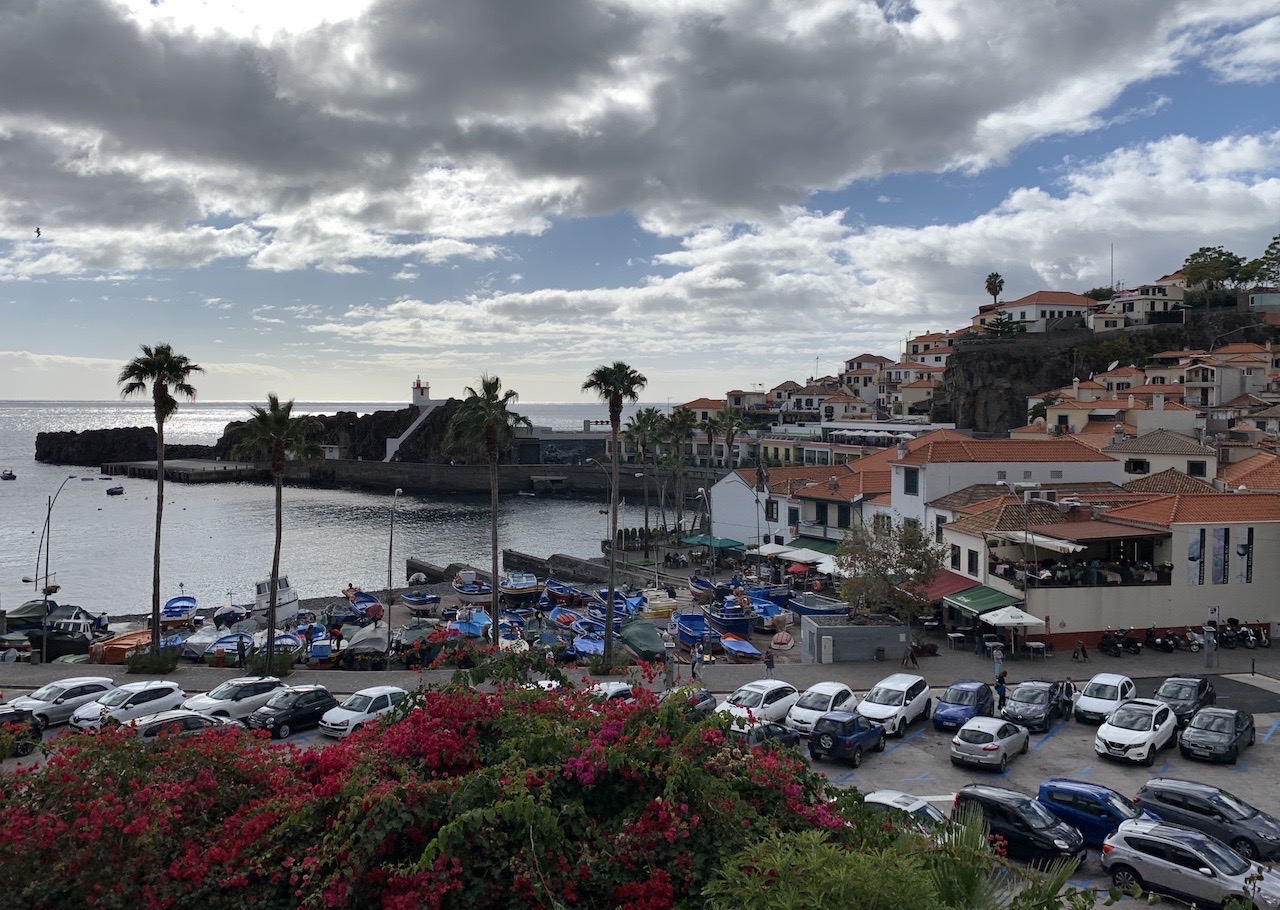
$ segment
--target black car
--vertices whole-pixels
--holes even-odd
[[[1154,814],[1164,821],[1195,829],[1226,843],[1243,856],[1252,860],[1272,861],[1280,857],[1280,821],[1250,805],[1227,791],[1199,782],[1169,778],[1153,778],[1141,787],[1134,799],[1135,805]]]
[[[1179,736],[1179,748],[1183,757],[1212,761],[1225,761],[1234,765],[1243,749],[1253,745],[1257,737],[1253,716],[1245,711],[1215,707],[1206,707],[1197,712]]]
[[[1003,718],[1032,730],[1047,731],[1062,717],[1062,704],[1057,698],[1060,684],[1044,680],[1028,680],[1018,684],[1011,692],[1001,712]]]
[[[258,708],[244,721],[249,728],[267,730],[273,738],[286,738],[295,731],[317,727],[323,715],[338,704],[337,700],[325,687],[318,685],[306,685],[286,688],[272,696],[263,707]]]
[[[988,785],[970,784],[960,789],[955,796],[954,806],[956,810],[969,805],[979,810],[991,833],[1005,839],[1008,856],[1034,863],[1066,859],[1083,860],[1085,853],[1084,838],[1077,828],[1060,820],[1033,797],[1017,791]]]
[[[0,727],[4,727],[6,738],[12,737],[12,755],[20,757],[29,755],[42,740],[42,728],[31,710],[10,705],[0,705]],[[0,754],[0,758],[7,757]]]
[[[1154,698],[1169,705],[1174,713],[1179,727],[1185,727],[1200,708],[1216,704],[1216,692],[1212,684],[1203,677],[1170,677],[1155,691]]]
[[[660,700],[664,702],[669,699],[683,699],[685,717],[691,720],[697,720],[710,716],[715,710],[717,706],[717,699],[707,688],[680,687],[671,689],[664,693]]]
[[[730,728],[730,736],[749,746],[762,746],[795,747],[799,744],[800,736],[797,732],[777,723],[771,722],[758,723],[746,729],[737,726]]]

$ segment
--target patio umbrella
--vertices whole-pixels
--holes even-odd
[[[807,574],[810,570],[809,566],[802,563],[793,563],[787,570],[789,574],[802,575]]]
[[[1002,628],[1043,628],[1045,624],[1043,620],[1030,614],[1015,606],[1011,605],[979,615],[981,621],[995,627]]]

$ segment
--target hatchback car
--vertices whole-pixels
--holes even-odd
[[[1247,898],[1256,907],[1272,910],[1280,905],[1280,875],[1266,867],[1248,860],[1218,840],[1201,832],[1177,825],[1147,820],[1125,821],[1103,844],[1101,862],[1117,888],[1127,891],[1135,886],[1176,897],[1195,906],[1220,906],[1232,897],[1243,904]]]
[[[1094,750],[1098,756],[1142,763],[1148,767],[1153,766],[1157,752],[1174,745],[1177,735],[1177,725],[1171,708],[1163,702],[1147,699],[1134,699],[1122,705],[1110,714],[1099,728],[1095,737]]]
[[[950,758],[953,765],[970,765],[1005,770],[1011,758],[1028,752],[1030,735],[1026,728],[1001,718],[975,717],[965,723],[951,741]]]
[[[95,701],[81,705],[72,715],[69,722],[71,728],[80,732],[96,731],[105,725],[123,724],[140,717],[179,707],[186,696],[179,683],[166,680],[153,680],[125,684],[107,693]]]
[[[783,722],[789,711],[798,702],[799,692],[794,686],[777,679],[761,679],[743,685],[716,708],[717,712],[749,722],[763,720]]]
[[[1006,840],[1008,856],[1030,862],[1042,862],[1064,859],[1084,860],[1085,852],[1083,836],[1075,827],[1062,821],[1032,797],[1015,790],[980,784],[968,784],[955,793],[954,806],[957,811],[971,805],[980,812],[991,833]]]
[[[587,691],[588,696],[599,701],[631,703],[635,701],[633,686],[629,683],[615,680],[598,683],[590,687]]]
[[[682,701],[682,712],[687,719],[696,720],[707,717],[714,713],[717,705],[715,697],[708,689],[685,686],[671,689],[664,693],[658,701],[665,702],[669,699]]]
[[[1010,693],[1001,713],[1002,717],[1026,727],[1031,730],[1048,731],[1062,716],[1063,704],[1056,696],[1059,684],[1044,680],[1028,680],[1018,684]]]
[[[246,719],[246,727],[268,731],[273,738],[286,739],[294,732],[308,729],[318,726],[323,715],[338,704],[337,699],[322,685],[306,685],[286,688],[274,693],[263,707],[257,709]]]
[[[1154,815],[1135,807],[1131,800],[1102,785],[1061,778],[1051,778],[1041,783],[1036,799],[1056,816],[1079,830],[1088,844],[1098,846],[1123,822],[1139,818],[1155,819]]]
[[[206,694],[193,696],[183,703],[183,708],[212,716],[243,720],[265,704],[276,692],[285,687],[284,683],[276,677],[243,677],[225,681]]]
[[[1165,680],[1153,695],[1154,699],[1164,702],[1173,710],[1178,726],[1184,728],[1199,709],[1216,703],[1216,692],[1211,682],[1202,677],[1170,677]]]
[[[11,705],[0,705],[0,727],[6,728],[5,732],[12,742],[12,755],[22,757],[31,754],[43,739],[42,729],[29,709],[22,708]]]
[[[9,705],[30,710],[35,721],[43,729],[47,727],[67,722],[75,711],[82,705],[95,700],[115,688],[114,680],[104,677],[75,677],[48,684],[37,689],[28,696],[23,696],[12,699]]]
[[[747,728],[737,727],[731,729],[730,734],[734,739],[750,747],[759,746],[794,747],[798,746],[800,741],[800,734],[782,724],[771,722],[760,722]]]
[[[939,730],[952,730],[959,729],[970,719],[981,716],[988,717],[996,714],[994,694],[990,686],[985,683],[974,680],[958,680],[948,687],[939,700],[932,713],[933,726]]]
[[[819,682],[809,687],[799,698],[786,716],[786,724],[798,732],[806,736],[812,731],[814,723],[823,715],[831,711],[841,710],[852,711],[857,704],[856,696],[846,684],[835,682]]]
[[[927,831],[947,822],[945,815],[928,801],[920,797],[900,791],[892,790],[877,790],[864,795],[864,804],[870,808],[889,814],[897,812],[904,813],[918,830]]]
[[[342,703],[326,712],[318,725],[322,733],[328,736],[339,738],[348,736],[389,713],[409,696],[404,689],[392,686],[376,686],[360,690],[346,698]]]
[[[1223,761],[1234,764],[1243,749],[1255,745],[1256,731],[1253,717],[1250,713],[1240,710],[1214,707],[1206,707],[1197,712],[1179,736],[1179,748],[1183,757],[1211,761]]]
[[[182,736],[196,734],[210,730],[240,730],[239,726],[228,718],[220,716],[216,717],[185,709],[175,709],[137,718],[128,725],[145,744],[153,744],[172,736]]]
[[[1074,715],[1077,721],[1101,724],[1113,710],[1136,695],[1136,688],[1132,680],[1126,676],[1108,673],[1101,673],[1094,676],[1084,688],[1075,704]]]
[[[932,705],[928,684],[921,676],[898,673],[886,677],[870,690],[855,710],[864,717],[883,725],[887,735],[903,735],[907,726],[918,719],[928,719],[931,713]]]
[[[1280,820],[1255,808],[1227,791],[1197,782],[1170,778],[1155,778],[1148,781],[1135,796],[1135,805],[1152,812],[1163,820],[1195,829],[1223,841],[1246,858],[1270,861],[1280,858]]]
[[[847,711],[834,711],[822,716],[815,724],[808,741],[810,756],[816,760],[828,756],[849,761],[855,768],[860,766],[864,752],[870,750],[883,752],[885,748],[885,730],[883,726],[856,713]]]

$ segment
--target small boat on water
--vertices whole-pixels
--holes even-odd
[[[756,647],[743,637],[732,633],[727,633],[721,635],[721,641],[726,657],[734,663],[751,663],[760,660],[762,653]]]
[[[499,583],[499,592],[501,597],[508,605],[521,605],[536,602],[543,590],[543,586],[538,580],[534,573],[519,571],[507,571],[502,577]]]
[[[16,474],[10,469],[5,469],[0,472],[0,480],[7,481],[11,481],[16,480]]]
[[[715,605],[703,606],[702,611],[712,628],[721,633],[731,633],[743,638],[749,635],[755,619],[755,614],[746,595],[739,595],[735,597],[730,597]]]
[[[161,627],[189,625],[197,611],[197,602],[194,596],[182,594],[168,599],[161,609]]]
[[[489,581],[472,570],[463,570],[457,573],[451,583],[455,594],[463,604],[486,604],[492,602],[493,588]]]
[[[121,484],[116,486],[108,487],[105,492],[109,496],[116,496],[123,495],[125,491],[124,487]]]
[[[688,650],[696,644],[705,643],[709,644],[712,651],[718,651],[722,649],[720,633],[710,627],[704,614],[700,612],[675,614],[674,619],[678,639],[681,646]]]

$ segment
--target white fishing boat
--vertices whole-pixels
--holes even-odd
[[[276,621],[278,625],[284,625],[281,620],[291,619],[299,613],[299,599],[297,593],[291,586],[287,576],[282,575],[277,579],[276,600]],[[255,600],[254,613],[265,617],[270,606],[271,584],[269,579],[257,582],[255,589]]]

